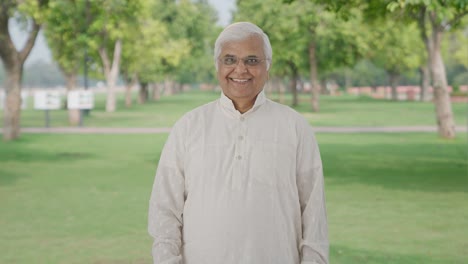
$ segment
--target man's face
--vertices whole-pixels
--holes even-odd
[[[217,77],[220,85],[225,95],[236,103],[245,102],[254,102],[257,95],[262,89],[268,77],[267,64],[263,49],[263,42],[260,36],[251,36],[243,40],[225,43],[221,48],[221,53],[218,59],[218,68]],[[255,65],[255,59],[259,59],[259,63]],[[233,63],[237,57],[237,64]]]

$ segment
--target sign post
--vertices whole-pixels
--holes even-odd
[[[50,117],[49,110],[56,110],[60,109],[61,105],[61,100],[60,95],[58,91],[37,91],[34,95],[34,109],[40,110],[44,110],[45,112],[45,127],[50,127]]]

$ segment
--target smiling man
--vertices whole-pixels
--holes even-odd
[[[318,146],[311,128],[305,119],[295,111],[266,98],[263,91],[272,61],[272,49],[267,35],[256,25],[246,22],[239,22],[226,27],[216,40],[214,54],[218,80],[222,90],[220,99],[200,107],[186,114],[174,125],[162,153],[156,174],[150,201],[148,231],[154,239],[152,248],[154,263],[203,264],[297,264],[328,263],[328,252],[329,248],[322,167]]]

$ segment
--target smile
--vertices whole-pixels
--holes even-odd
[[[252,79],[242,79],[228,78],[232,81],[238,83],[245,83],[251,80]]]

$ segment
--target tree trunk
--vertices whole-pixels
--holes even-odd
[[[125,91],[125,106],[126,108],[130,108],[132,105],[133,100],[132,99],[132,93],[133,87],[137,84],[138,80],[137,74],[133,74],[131,78],[127,78],[126,90]]]
[[[3,114],[3,140],[8,141],[13,140],[18,138],[20,134],[21,95],[21,82],[24,63],[34,45],[38,33],[40,29],[40,25],[34,20],[32,20],[32,28],[22,49],[18,52],[10,36],[8,28],[10,12],[10,6],[13,2],[2,3],[3,6],[0,9],[0,57],[2,60],[6,74],[4,88],[5,86],[5,102]]]
[[[132,106],[132,90],[133,84],[131,83],[127,83],[125,90],[125,107],[127,108],[131,108]]]
[[[389,81],[391,88],[391,98],[393,101],[397,101],[398,99],[398,93],[397,89],[399,80],[399,74],[394,72],[390,72],[388,73],[389,77]]]
[[[434,11],[430,12],[424,7],[420,9],[418,24],[422,39],[425,44],[428,56],[433,87],[433,92],[438,132],[442,138],[454,138],[456,134],[451,103],[447,88],[447,83],[444,63],[442,57],[440,47],[444,29],[437,21],[437,15]],[[427,30],[426,25],[429,18],[431,26],[431,30]]]
[[[279,96],[279,103],[284,104],[285,102],[284,95],[286,88],[285,90],[285,85],[282,80],[281,82],[278,83],[279,86],[277,87],[279,88],[278,92]]]
[[[175,82],[174,86],[175,94],[178,94],[182,92],[182,84],[178,82]]]
[[[161,88],[161,84],[159,83],[154,83],[152,86],[152,99],[155,101],[159,101],[160,97]]]
[[[19,137],[20,133],[20,125],[21,103],[21,85],[22,65],[18,64],[12,67],[6,68],[5,97],[4,114],[3,131],[4,129],[3,139],[7,141],[15,139]]]
[[[167,76],[164,82],[164,95],[169,95],[167,96],[173,95],[174,91],[174,82],[168,77]]]
[[[311,42],[308,49],[309,51],[310,74],[311,84],[311,103],[312,111],[317,112],[319,112],[319,100],[320,88],[318,78],[317,60],[316,55],[316,47],[314,42]]]
[[[420,100],[423,101],[428,101],[429,97],[430,79],[430,68],[428,63],[427,63],[419,68],[420,76]]]
[[[330,94],[330,90],[329,92],[327,85],[327,80],[325,79],[321,79],[320,82],[320,88],[321,86],[320,93],[323,94],[328,95]]]
[[[269,78],[267,81],[267,84],[264,89],[265,94],[267,98],[271,98],[273,86],[274,84],[273,85],[274,80]]]
[[[105,47],[100,47],[98,51],[102,60],[107,84],[106,112],[115,112],[116,108],[116,101],[115,88],[117,81],[119,71],[119,67],[121,55],[122,44],[120,39],[116,41],[114,47],[114,51],[112,63],[111,63],[106,51]]]
[[[344,83],[345,87],[345,91],[347,91],[352,85],[352,81],[351,70],[348,68],[346,68],[345,71],[345,85]]]
[[[294,62],[291,61],[288,63],[291,71],[290,82],[290,90],[292,94],[292,106],[297,106],[298,104],[298,97],[297,86],[298,74],[298,70]]]
[[[66,83],[67,92],[69,92],[75,90],[76,88],[77,75],[74,73],[69,72],[69,73],[64,72]],[[80,109],[68,109],[68,121],[70,126],[78,126],[80,123]]]
[[[431,62],[431,70],[434,93],[434,101],[439,135],[444,138],[454,138],[456,134],[451,102],[447,86],[445,67],[442,57],[440,47],[443,31],[439,31],[437,27],[433,27],[433,31],[431,39],[433,43],[433,48],[431,56],[430,54]]]
[[[139,104],[143,104],[146,103],[149,97],[148,84],[147,82],[141,82],[140,85],[140,87],[138,101]]]

